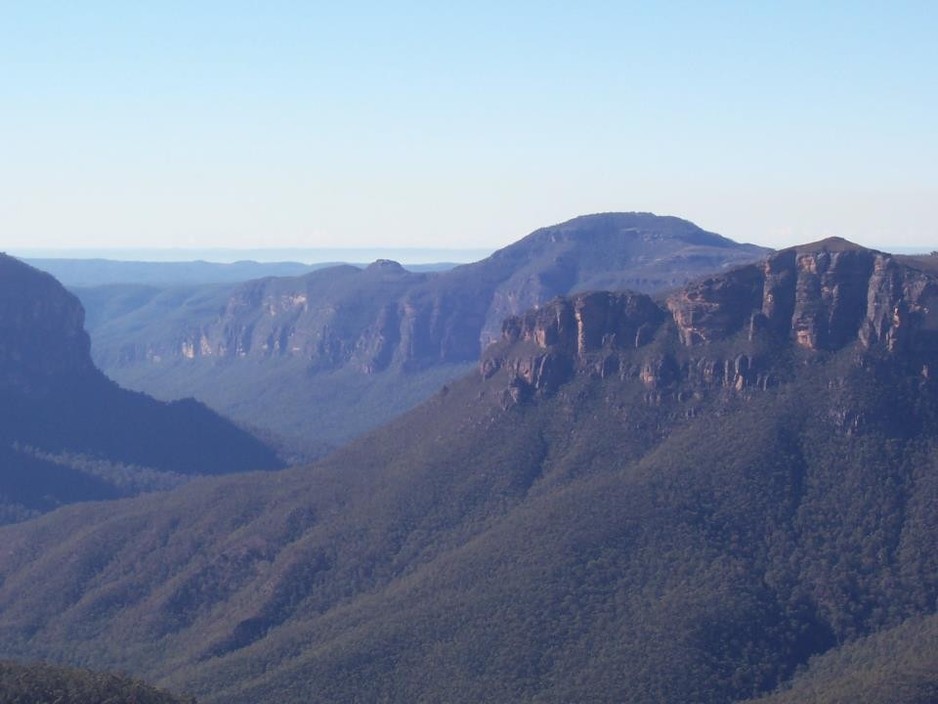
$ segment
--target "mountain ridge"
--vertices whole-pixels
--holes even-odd
[[[0,532],[0,642],[13,654],[66,660],[77,651],[94,666],[123,668],[209,701],[500,701],[733,702],[763,695],[795,680],[812,658],[933,614],[938,591],[938,527],[932,513],[938,490],[938,389],[919,363],[938,359],[938,350],[896,332],[928,321],[927,312],[895,322],[878,315],[892,304],[925,305],[938,279],[894,261],[876,269],[877,253],[835,260],[831,252],[815,251],[785,270],[790,257],[689,285],[675,300],[702,304],[709,325],[726,324],[720,334],[684,336],[687,316],[641,294],[579,293],[505,323],[508,336],[495,350],[501,366],[464,377],[405,415],[311,466],[271,474],[200,479],[171,492],[99,506],[74,506]],[[516,399],[506,398],[518,373],[511,360],[547,352],[567,355],[573,372]],[[746,326],[765,304],[783,272],[792,274],[787,333],[771,326]],[[693,358],[731,360],[733,374],[747,374],[742,354],[778,380],[764,385],[712,377]],[[740,284],[760,293],[745,310],[714,296]],[[815,324],[836,334],[800,337],[799,297]],[[619,368],[606,374],[592,362],[614,352]],[[577,328],[575,306],[579,299],[591,306],[587,324]],[[799,277],[818,282],[827,272],[827,286],[798,286]],[[870,320],[887,325],[862,341]],[[932,648],[925,629],[916,650]],[[638,335],[651,315],[658,327]]]

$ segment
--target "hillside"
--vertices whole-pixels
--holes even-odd
[[[242,422],[283,437],[288,454],[311,457],[389,419],[433,394],[442,384],[465,373],[484,347],[499,336],[502,320],[557,296],[584,290],[626,288],[649,292],[672,288],[693,278],[765,256],[767,250],[733,242],[680,219],[640,213],[611,213],[583,217],[537,231],[481,261],[436,273],[407,271],[395,262],[379,261],[367,267],[338,266],[294,278],[264,278],[235,287],[148,288],[143,286],[76,290],[88,309],[96,362],[116,381],[167,400],[188,393]]]
[[[157,401],[142,394],[121,389],[96,369],[91,359],[89,338],[83,327],[83,311],[77,299],[52,278],[12,258],[0,255],[0,426],[0,521],[17,520],[68,502],[116,498],[149,489],[178,485],[186,475],[213,474],[281,466],[270,448],[190,398],[170,403]]]
[[[938,359],[938,278],[883,254],[832,240],[777,253],[766,262],[705,279],[673,292],[663,305],[637,293],[580,293],[506,321],[501,341],[487,352],[478,371],[452,384],[410,413],[311,466],[268,475],[204,478],[171,492],[110,503],[67,507],[33,521],[0,529],[0,641],[5,656],[34,657],[132,672],[207,702],[449,701],[731,702],[767,695],[778,687],[822,687],[845,696],[870,672],[915,677],[889,701],[914,704],[936,684],[934,622],[938,583],[938,389],[932,371]]]
[[[186,702],[194,704],[194,700],[178,698],[155,689],[141,682],[115,675],[34,663],[26,664],[0,661],[0,701],[4,704],[182,704]]]

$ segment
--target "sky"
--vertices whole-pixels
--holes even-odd
[[[938,2],[590,2],[307,2],[225,0],[139,2],[0,0],[0,249],[429,247],[471,249],[503,247],[537,228],[595,211],[646,211],[683,217],[732,239],[779,247],[835,234],[879,248],[938,247]]]

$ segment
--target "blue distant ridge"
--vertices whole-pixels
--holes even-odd
[[[200,249],[177,248],[75,249],[10,249],[8,253],[19,258],[42,259],[101,259],[123,261],[169,262],[202,261],[225,263],[244,261],[271,262],[298,262],[308,264],[331,262],[366,263],[381,259],[390,259],[405,264],[422,264],[442,262],[463,263],[477,261],[491,254],[493,250],[488,248],[463,249],[429,248],[376,247],[372,248],[263,248],[241,249],[212,248]]]

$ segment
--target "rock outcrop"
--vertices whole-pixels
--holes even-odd
[[[761,265],[744,267],[723,277],[710,278],[688,287],[668,298],[667,302],[684,345],[691,347],[733,335],[748,326],[752,332],[764,327],[780,339],[788,338],[800,347],[812,350],[837,350],[858,340],[866,348],[881,342],[891,351],[938,350],[938,283],[933,276],[900,263],[889,254],[863,248],[836,237],[816,243],[785,250],[770,257]]]
[[[595,292],[554,300],[542,308],[533,310],[522,316],[509,318],[504,324],[503,343],[515,351],[509,356],[485,355],[482,361],[482,372],[487,378],[503,367],[508,369],[517,388],[535,390],[553,390],[566,381],[576,369],[586,369],[602,377],[620,373],[620,352],[641,347],[649,342],[665,317],[664,311],[645,294]]]
[[[835,238],[778,252],[763,262],[697,281],[668,296],[663,306],[640,294],[593,293],[558,299],[541,308],[505,321],[502,340],[486,352],[480,365],[484,377],[507,368],[515,398],[535,392],[551,392],[577,373],[638,378],[651,389],[662,389],[684,381],[691,387],[720,387],[738,391],[771,386],[775,381],[770,357],[786,347],[809,353],[832,353],[854,344],[860,350],[905,359],[928,374],[931,355],[938,354],[938,277],[900,262],[892,256]],[[648,346],[656,338],[663,340],[661,345]],[[666,344],[669,335],[677,344]]]

